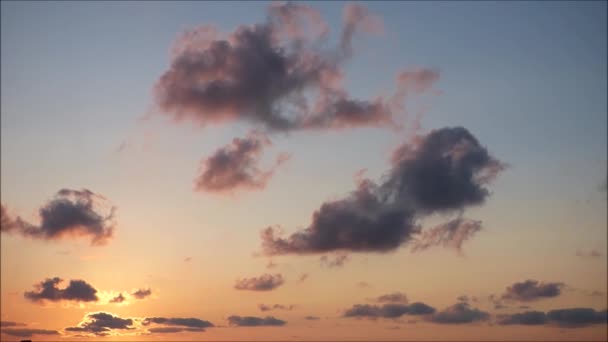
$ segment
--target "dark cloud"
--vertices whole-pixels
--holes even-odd
[[[110,300],[110,303],[121,303],[125,301],[126,299],[122,294],[121,292],[119,295],[115,297]]]
[[[262,170],[259,165],[263,150],[266,146],[271,145],[271,141],[263,134],[254,132],[243,138],[234,138],[230,144],[219,149],[209,157],[202,161],[200,174],[195,181],[195,190],[206,192],[232,192],[241,189],[263,189],[278,167],[286,161],[290,156],[286,154],[280,154],[277,158],[274,166]]]
[[[285,310],[289,311],[294,309],[295,307],[295,305],[287,305],[277,304],[271,305],[259,304],[258,307],[260,311],[264,311],[281,310]]]
[[[177,121],[190,120],[202,125],[238,120],[251,123],[269,131],[285,131],[301,129],[336,129],[363,126],[394,126],[392,112],[400,108],[396,103],[400,100],[403,86],[398,80],[396,93],[388,98],[378,97],[372,100],[359,100],[351,98],[342,85],[344,76],[342,64],[352,56],[352,39],[357,32],[370,32],[381,27],[380,21],[369,14],[365,8],[359,5],[347,5],[344,9],[344,22],[339,46],[334,49],[322,49],[327,37],[328,27],[317,10],[306,5],[293,3],[270,5],[266,22],[248,26],[240,26],[230,34],[222,34],[214,27],[209,25],[187,31],[177,40],[169,69],[160,77],[155,86],[156,100],[161,110]],[[417,85],[417,89],[424,89],[424,85]]]
[[[205,328],[214,327],[214,324],[208,321],[195,318],[177,318],[155,317],[150,317],[143,320],[143,325],[148,325],[152,323],[172,326],[176,326],[192,328],[197,328],[201,329]]]
[[[49,278],[35,285],[36,291],[27,291],[23,293],[25,298],[34,302],[42,302],[46,300],[49,301],[56,302],[64,300],[69,301],[91,302],[98,300],[97,291],[94,287],[82,280],[70,280],[69,284],[65,289],[60,289],[56,286],[63,281],[61,278],[56,277],[54,278]]]
[[[344,312],[344,317],[350,317],[369,318],[373,319],[380,318],[398,318],[406,314],[411,315],[428,315],[434,313],[435,309],[423,303],[417,302],[409,305],[403,304],[385,304],[381,306],[364,304],[355,304],[352,308],[348,309]]]
[[[65,331],[74,332],[81,332],[94,334],[100,336],[106,335],[113,330],[127,330],[134,329],[133,325],[134,321],[130,318],[124,319],[105,312],[88,313],[84,321],[78,326],[65,328]]]
[[[147,288],[149,289],[139,289],[131,294],[137,299],[145,299],[145,298],[150,296],[152,293],[151,289]]]
[[[553,323],[563,327],[573,327],[571,328],[581,327],[593,324],[604,324],[608,323],[608,310],[599,311],[589,308],[570,308],[566,309],[552,310],[547,313],[547,317],[551,323]]]
[[[333,259],[325,255],[320,258],[320,261],[321,265],[330,268],[340,268],[344,266],[346,262],[350,261],[350,257],[346,254],[342,253],[343,254],[339,254],[335,255]]]
[[[284,280],[281,274],[277,274],[273,275],[269,274],[264,274],[259,277],[254,277],[248,278],[238,279],[234,287],[235,289],[240,290],[263,291],[268,291],[276,289],[284,283]]]
[[[52,200],[39,209],[40,225],[36,226],[23,220],[19,217],[12,218],[4,206],[0,209],[1,221],[1,232],[6,233],[17,233],[24,236],[37,239],[56,240],[66,237],[91,237],[91,245],[103,245],[113,237],[114,225],[113,219],[115,207],[111,207],[107,215],[100,213],[97,209],[106,198],[86,189],[81,190],[61,189]]]
[[[490,193],[485,187],[505,166],[492,157],[473,135],[463,127],[438,129],[418,138],[414,143],[401,145],[393,154],[391,169],[379,185],[367,179],[359,179],[357,189],[344,199],[326,202],[313,214],[311,225],[284,238],[271,226],[261,232],[263,252],[267,255],[324,253],[335,251],[370,252],[391,252],[416,237],[422,238],[425,243],[424,248],[436,244],[459,248],[462,243],[481,227],[479,222],[459,219],[422,235],[420,228],[416,223],[417,219],[435,213],[445,214],[455,212],[461,213],[466,207],[483,204]]]
[[[547,322],[547,318],[545,312],[535,311],[526,311],[526,312],[507,315],[499,315],[497,323],[501,325],[542,325]]]
[[[541,283],[535,280],[525,280],[527,281],[515,283],[507,288],[505,293],[502,296],[503,299],[521,301],[534,301],[539,299],[556,297],[560,295],[564,284],[555,282]]]
[[[259,317],[247,316],[238,316],[234,315],[229,317],[228,316],[228,321],[231,326],[242,326],[246,327],[265,326],[284,326],[287,322],[276,318],[271,316],[268,316],[263,318]]]
[[[170,333],[189,332],[204,332],[205,330],[206,329],[198,328],[191,328],[171,327],[157,327],[153,328],[149,328],[148,331],[151,333]]]
[[[376,298],[375,301],[382,303],[401,303],[406,304],[409,302],[405,293],[397,292],[393,292],[395,293],[391,293],[383,295],[382,295]]]
[[[1,332],[8,335],[12,336],[21,337],[31,337],[34,335],[59,335],[59,332],[55,330],[38,329],[26,328],[9,328],[7,329],[2,329]]]
[[[9,327],[20,326],[24,326],[27,324],[23,323],[16,322],[10,321],[0,321],[0,327]]]
[[[320,320],[320,317],[316,316],[305,316],[304,319],[307,320]]]
[[[462,324],[488,320],[490,316],[489,313],[471,307],[468,303],[460,302],[432,315],[428,319],[433,322],[443,324]]]
[[[462,251],[462,244],[473,236],[482,229],[481,221],[466,219],[459,217],[446,223],[441,224],[433,228],[423,231],[412,243],[412,251],[416,251],[425,250],[431,247],[440,245],[446,247],[453,248],[458,251]]]

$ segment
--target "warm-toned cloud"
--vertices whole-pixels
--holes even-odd
[[[513,285],[507,287],[506,292],[502,295],[502,299],[520,301],[533,301],[545,298],[550,298],[559,296],[562,290],[565,285],[563,283],[555,282],[542,283],[535,280],[526,280],[526,281],[514,283]]]
[[[406,294],[401,292],[395,292],[387,294],[381,295],[374,299],[374,301],[381,303],[398,303],[407,304],[408,300]]]
[[[40,329],[26,328],[8,328],[6,329],[2,329],[1,332],[8,335],[12,336],[21,337],[31,337],[35,335],[59,335],[59,332],[55,330]]]
[[[153,327],[155,328],[150,328],[149,327],[148,332],[153,333],[157,333],[161,334],[168,333],[191,332],[203,332],[206,330],[202,328],[193,328],[171,327]]]
[[[377,32],[382,26],[380,19],[372,15],[361,5],[345,5],[342,32],[339,45],[331,49],[323,49],[329,27],[324,21],[318,11],[306,5],[297,3],[270,5],[266,22],[249,26],[241,25],[229,34],[222,34],[215,27],[207,25],[184,32],[175,44],[170,68],[159,78],[155,86],[156,100],[161,110],[177,121],[186,119],[202,125],[238,120],[248,122],[268,131],[285,131],[303,129],[335,129],[366,126],[394,126],[393,111],[400,108],[394,104],[400,96],[379,97],[371,100],[353,99],[343,87],[344,70],[341,65],[352,56],[352,39],[357,32]],[[429,77],[422,77],[417,89],[422,89],[429,81]],[[419,78],[409,78],[415,81]]]
[[[600,258],[602,255],[602,253],[594,249],[592,249],[588,251],[581,250],[577,250],[576,252],[576,256],[583,258]]]
[[[131,294],[131,295],[137,299],[144,299],[148,297],[152,294],[152,290],[148,288],[149,289],[139,289]]]
[[[97,291],[93,286],[82,280],[71,280],[66,288],[61,289],[57,287],[63,280],[58,277],[53,278],[49,278],[35,285],[36,291],[27,291],[23,293],[25,298],[34,302],[40,302],[49,301],[53,302],[64,301],[89,302],[98,301]]]
[[[307,280],[309,276],[309,274],[305,273],[304,273],[300,275],[297,282],[300,283],[301,283]]]
[[[287,305],[277,304],[271,305],[259,304],[258,306],[259,310],[265,312],[263,311],[281,310],[285,310],[289,311],[294,309],[295,307],[295,305]]]
[[[239,279],[236,282],[234,288],[238,290],[264,291],[268,291],[273,290],[281,286],[284,282],[283,276],[280,274],[270,275],[272,274],[264,274],[259,277],[255,277]]]
[[[377,305],[361,304],[355,304],[352,308],[348,309],[344,312],[343,317],[367,318],[371,319],[384,318],[392,318],[390,319],[398,318],[404,315],[427,315],[435,313],[435,309],[432,307],[420,302],[416,302],[409,305],[405,304],[397,304],[393,303],[389,304],[385,304],[381,306]]]
[[[177,318],[155,317],[150,317],[143,320],[143,325],[148,325],[153,323],[163,325],[180,327],[193,328],[203,329],[205,328],[214,327],[214,324],[208,321],[196,318]]]
[[[397,148],[392,157],[392,167],[380,185],[368,179],[358,179],[358,188],[345,198],[324,203],[312,216],[312,223],[306,228],[296,232],[285,238],[271,226],[261,232],[263,253],[270,255],[325,253],[335,251],[370,252],[391,252],[416,237],[422,237],[426,248],[434,243],[458,248],[471,234],[479,229],[479,222],[459,220],[423,235],[416,221],[422,217],[437,213],[441,214],[460,213],[467,207],[484,203],[490,192],[484,187],[504,168],[503,164],[491,156],[488,152],[469,131],[461,127],[438,129],[418,138],[414,143],[407,143]]]
[[[9,327],[20,326],[24,326],[27,324],[18,322],[10,321],[0,321],[0,327]]]
[[[444,324],[462,324],[488,320],[490,317],[489,313],[480,310],[472,307],[467,302],[459,302],[436,313],[429,317],[428,320],[435,323]]]
[[[276,318],[272,316],[263,317],[245,316],[240,316],[234,315],[228,317],[228,321],[231,326],[247,327],[266,326],[284,326],[287,322]]]
[[[329,256],[323,255],[325,256],[321,256],[320,261],[321,265],[330,268],[340,268],[344,266],[346,262],[348,262],[350,259],[349,255],[344,253],[339,253],[335,255],[333,259],[332,260]]]
[[[108,302],[113,303],[121,303],[125,301],[126,299],[121,292],[119,295],[113,298]]]
[[[462,244],[467,240],[473,237],[476,233],[482,229],[481,221],[467,219],[459,217],[450,221],[424,231],[412,242],[412,251],[416,251],[425,250],[431,247],[438,246],[442,246],[455,249],[460,252],[462,249]]]
[[[93,313],[88,313],[83,321],[78,326],[65,328],[64,330],[70,332],[78,332],[97,335],[98,336],[106,336],[113,330],[130,330],[135,329],[134,325],[134,320],[130,318],[122,318],[109,313],[101,312],[97,312]]]
[[[100,208],[106,201],[104,197],[87,189],[78,190],[62,189],[57,192],[54,198],[39,209],[40,224],[36,225],[29,223],[18,216],[14,218],[10,216],[5,206],[0,207],[1,223],[1,233],[16,233],[30,238],[50,240],[57,240],[67,237],[90,237],[92,245],[102,245],[106,243],[112,238],[115,225],[113,221],[115,207],[111,207],[108,214],[101,214]]]
[[[540,325],[549,324],[567,328],[576,328],[583,327],[594,324],[608,324],[608,310],[598,311],[591,308],[568,308],[562,309],[552,310],[546,313],[538,311],[528,311],[521,313],[517,313],[506,315],[498,315],[497,320],[498,324],[507,325]]]
[[[320,317],[316,316],[312,316],[308,315],[310,316],[305,316],[304,319],[307,320],[320,320]]]
[[[266,135],[252,131],[246,138],[234,138],[230,144],[219,149],[201,163],[201,172],[195,181],[195,190],[203,192],[231,192],[243,189],[262,189],[265,187],[277,168],[290,157],[286,154],[279,154],[274,165],[266,169],[262,169],[259,165],[264,147],[269,146],[271,142]]]

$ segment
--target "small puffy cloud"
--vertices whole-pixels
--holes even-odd
[[[497,323],[501,325],[541,325],[546,324],[547,320],[547,316],[544,312],[536,311],[525,311],[527,312],[504,315],[499,315],[498,318]]]
[[[283,276],[280,274],[270,275],[272,274],[263,274],[262,276],[258,277],[245,278],[237,280],[234,288],[238,290],[263,291],[268,291],[273,290],[281,286],[284,282]]]
[[[343,317],[368,318],[372,319],[383,318],[392,318],[390,319],[398,318],[406,314],[411,315],[428,315],[434,313],[435,309],[423,303],[417,302],[409,305],[403,304],[385,304],[381,306],[364,304],[355,304],[352,308],[348,309],[344,312]]]
[[[49,278],[35,285],[36,291],[27,291],[23,293],[25,298],[34,302],[40,302],[49,301],[54,302],[63,301],[90,302],[98,301],[97,290],[92,286],[83,280],[71,280],[66,288],[62,289],[57,287],[63,280],[59,277]]]
[[[515,283],[507,288],[505,293],[502,295],[502,299],[518,301],[533,301],[545,298],[551,298],[559,296],[563,287],[566,286],[563,283],[553,282],[544,283],[533,280],[526,280],[526,281]]]
[[[150,288],[146,289],[139,289],[131,294],[131,295],[137,299],[144,299],[148,297],[152,294],[152,292]]]
[[[285,310],[290,311],[294,309],[295,307],[295,305],[287,305],[277,304],[271,305],[259,304],[258,307],[260,311],[264,311],[281,310]]]
[[[441,324],[462,324],[488,320],[490,316],[489,313],[473,308],[468,303],[460,302],[434,314],[428,318],[429,321]]]
[[[99,336],[105,336],[110,334],[114,330],[130,330],[135,329],[133,319],[129,318],[124,319],[109,313],[103,312],[96,312],[92,313],[88,313],[83,321],[78,326],[65,328],[65,331],[72,332],[78,332],[92,334]]]
[[[244,316],[238,316],[234,315],[228,317],[228,321],[231,326],[247,327],[266,326],[284,326],[287,322],[276,318],[271,316],[264,317]]]
[[[126,299],[121,292],[119,295],[113,298],[108,302],[111,303],[121,303],[125,301]]]
[[[401,292],[396,292],[392,293],[386,294],[376,297],[375,301],[381,303],[400,303],[407,304],[408,300],[406,294]]]
[[[107,200],[102,196],[87,189],[78,190],[62,189],[57,192],[54,198],[39,209],[40,224],[36,225],[29,223],[18,216],[14,218],[10,216],[6,207],[2,205],[0,209],[0,220],[2,233],[14,233],[35,239],[58,240],[68,237],[82,237],[91,238],[91,245],[102,245],[107,243],[113,236],[115,226],[114,221],[114,215],[115,207],[111,207],[108,213],[102,213],[101,208]]]

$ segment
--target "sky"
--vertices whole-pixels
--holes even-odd
[[[1,339],[138,341],[401,340],[607,340],[607,175],[607,3],[602,1],[482,2],[407,1],[403,2],[29,2],[1,1],[1,172],[0,299]]]

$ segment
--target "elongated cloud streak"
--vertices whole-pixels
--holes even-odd
[[[392,168],[379,185],[367,179],[359,179],[357,189],[344,199],[326,202],[314,213],[309,227],[284,238],[272,226],[261,232],[263,252],[268,255],[325,253],[335,251],[372,252],[390,252],[418,236],[422,238],[423,245],[418,244],[418,249],[437,244],[459,248],[464,241],[480,228],[480,222],[460,219],[422,235],[416,220],[422,217],[437,213],[460,213],[467,207],[483,204],[490,193],[485,186],[504,168],[503,164],[491,156],[470,132],[461,127],[438,129],[417,139],[413,144],[405,144],[396,149],[392,157]]]
[[[564,285],[563,283],[552,282],[546,283],[539,282],[535,280],[525,280],[527,281],[515,283],[507,288],[505,292],[502,296],[502,299],[520,301],[533,301],[545,298],[550,298],[559,296]]]
[[[374,319],[381,318],[389,318],[393,319],[398,318],[404,315],[426,315],[433,314],[436,310],[432,307],[420,302],[416,302],[409,305],[405,304],[399,304],[393,303],[389,304],[385,304],[381,306],[364,304],[357,304],[344,312],[343,317],[353,317]]]
[[[269,274],[263,274],[262,276],[258,277],[245,278],[237,280],[234,288],[238,290],[263,291],[268,291],[276,289],[284,283],[284,280],[281,274],[277,274],[273,275]]]
[[[284,326],[287,322],[276,318],[271,316],[263,317],[246,316],[242,317],[242,316],[233,315],[228,317],[229,325],[234,326],[245,327],[268,326]]]
[[[39,209],[40,225],[37,226],[27,222],[20,217],[12,218],[3,205],[1,209],[1,233],[16,233],[30,238],[50,240],[57,240],[67,237],[90,237],[92,245],[104,245],[113,237],[114,227],[113,221],[115,208],[111,207],[108,214],[102,214],[97,207],[105,201],[104,197],[86,189],[79,190],[61,189],[52,200]]]

